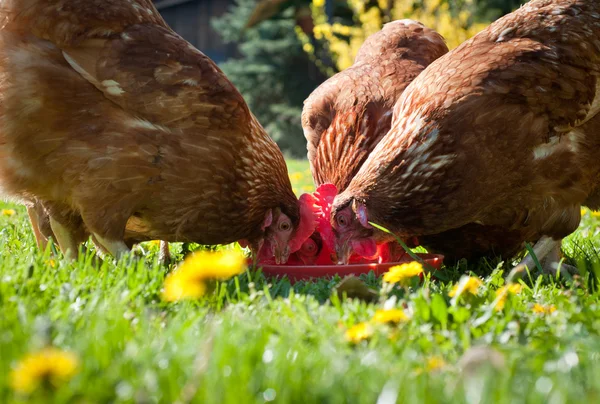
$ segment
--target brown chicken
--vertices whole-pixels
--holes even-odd
[[[63,252],[76,254],[78,244],[90,233],[103,249],[115,256],[128,252],[132,243],[153,239],[218,244],[244,240],[257,252],[263,247],[284,262],[314,231],[313,209],[310,198],[302,197],[300,203],[292,191],[284,159],[279,149],[248,109],[241,95],[212,61],[171,30],[160,16],[150,0],[6,0],[0,6],[2,22],[0,33],[0,181],[4,193],[31,205],[37,200],[50,217],[51,228]]]
[[[347,255],[353,241],[369,238],[384,242],[389,236],[372,228],[369,222],[377,223],[404,237],[416,236],[435,239],[439,249],[452,248],[452,236],[461,235],[467,240],[490,233],[492,240],[474,241],[476,248],[486,248],[488,253],[513,254],[527,242],[535,242],[534,252],[547,266],[557,259],[561,239],[575,230],[580,222],[580,205],[599,208],[600,138],[600,80],[600,2],[581,0],[535,0],[494,23],[482,32],[431,64],[404,92],[396,106],[391,130],[377,146],[346,189],[333,203],[331,220],[337,239],[336,246],[341,255]],[[533,260],[529,255],[522,263],[532,269]]]
[[[317,186],[328,183],[333,184],[339,192],[345,189],[375,146],[390,129],[394,105],[406,87],[433,61],[448,52],[444,39],[436,32],[413,20],[401,20],[386,24],[382,30],[370,36],[361,47],[353,66],[333,76],[313,92],[305,102],[302,117],[303,128],[308,144],[308,155],[314,180]],[[319,229],[326,247],[333,252],[335,240],[327,219]],[[377,247],[368,238],[360,254],[373,255]]]
[[[386,24],[382,30],[368,37],[359,50],[353,66],[333,76],[316,89],[305,102],[302,114],[302,124],[307,143],[308,155],[315,184],[332,183],[340,191],[345,189],[375,146],[390,129],[394,105],[404,90],[425,67],[448,51],[443,38],[434,31],[413,20],[401,20]]]

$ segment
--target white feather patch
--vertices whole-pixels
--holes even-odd
[[[106,88],[106,92],[111,95],[115,96],[119,96],[125,92],[121,87],[119,83],[113,80],[104,80],[103,82],[102,80],[102,85]]]

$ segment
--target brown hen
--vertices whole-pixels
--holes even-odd
[[[162,19],[150,0],[7,0],[1,4],[0,59],[0,182],[5,193],[28,204],[38,201],[49,215],[51,227],[63,251],[75,253],[79,244],[90,232],[103,248],[116,256],[128,251],[128,245],[144,240],[189,241],[205,244],[228,243],[244,239],[257,251],[264,245],[282,261],[312,233],[314,225],[310,203],[300,204],[292,191],[284,159],[279,149],[248,109],[241,95],[211,60],[171,30]]]
[[[390,129],[394,104],[407,86],[425,67],[448,51],[443,38],[434,31],[414,20],[401,20],[386,24],[382,30],[370,36],[360,48],[353,66],[333,76],[315,90],[305,102],[302,117],[303,128],[308,144],[308,155],[314,180],[317,186],[328,183],[334,185],[339,192],[345,189],[375,146]],[[334,252],[334,238],[330,229],[319,228],[325,247]],[[377,252],[374,244],[363,246],[362,253],[369,255]]]
[[[600,94],[598,77],[600,73],[600,2],[579,0],[535,0],[494,23],[482,32],[431,64],[406,90],[396,105],[392,129],[376,147],[346,190],[335,199],[331,217],[340,252],[349,248],[353,240],[373,237],[378,240],[387,240],[389,236],[371,228],[369,221],[383,225],[403,237],[419,236],[419,240],[448,231],[446,236],[437,236],[437,248],[443,250],[453,245],[451,237],[462,234],[468,242],[492,230],[493,240],[474,241],[474,246],[488,253],[512,254],[526,242],[537,242],[534,249],[540,259],[547,257],[556,260],[561,239],[575,230],[580,222],[580,205],[598,208],[600,161],[597,156],[600,145]],[[525,262],[531,269],[533,261],[530,256]]]
[[[389,130],[391,125],[393,108],[398,98],[410,83],[425,67],[448,51],[443,38],[434,31],[413,20],[400,20],[386,24],[382,30],[368,37],[359,50],[353,66],[333,76],[316,89],[305,102],[302,114],[302,124],[307,142],[309,160],[315,184],[332,183],[340,191],[345,189],[375,146]]]

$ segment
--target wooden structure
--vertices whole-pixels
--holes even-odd
[[[212,59],[217,63],[222,62],[230,57],[235,55],[235,45],[231,44],[224,44],[219,35],[212,27],[210,23],[211,19],[222,15],[234,4],[234,0],[154,0],[155,5],[168,24],[179,34]]]

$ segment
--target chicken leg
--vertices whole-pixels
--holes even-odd
[[[51,216],[50,218],[50,222],[52,230],[57,239],[60,248],[66,258],[76,260],[78,256],[78,252],[77,243],[73,234],[69,229]]]
[[[27,210],[38,247],[42,251],[46,249],[48,241],[51,237],[56,239],[57,237],[53,232],[52,228],[47,226],[50,222],[50,218],[40,202],[36,201],[33,205],[27,206]],[[171,259],[170,255],[168,242],[161,241],[159,257],[159,262],[164,265],[168,265]],[[60,227],[63,240],[64,247],[70,243],[69,239],[73,239],[72,234],[67,227],[62,225],[56,219],[53,227]],[[101,259],[106,260],[110,252],[92,235],[92,241]]]
[[[159,259],[159,263],[164,266],[168,266],[171,261],[170,251],[169,248],[169,243],[166,241],[162,241],[161,239],[160,244]]]
[[[47,248],[48,238],[41,232],[40,225],[41,219],[39,216],[35,206],[27,206],[27,210],[38,248],[43,251]]]
[[[533,247],[533,251],[535,256],[538,260],[544,272],[550,274],[555,275],[560,270],[561,274],[574,274],[578,272],[577,268],[567,264],[560,263],[560,249],[562,240],[556,240],[551,237],[543,236]],[[512,269],[507,279],[509,282],[523,277],[527,271],[533,269],[536,265],[532,255],[528,254],[519,264]]]
[[[131,252],[130,248],[126,245],[124,241],[120,240],[111,240],[104,238],[95,232],[93,235],[97,242],[117,260],[121,258],[125,255]]]

